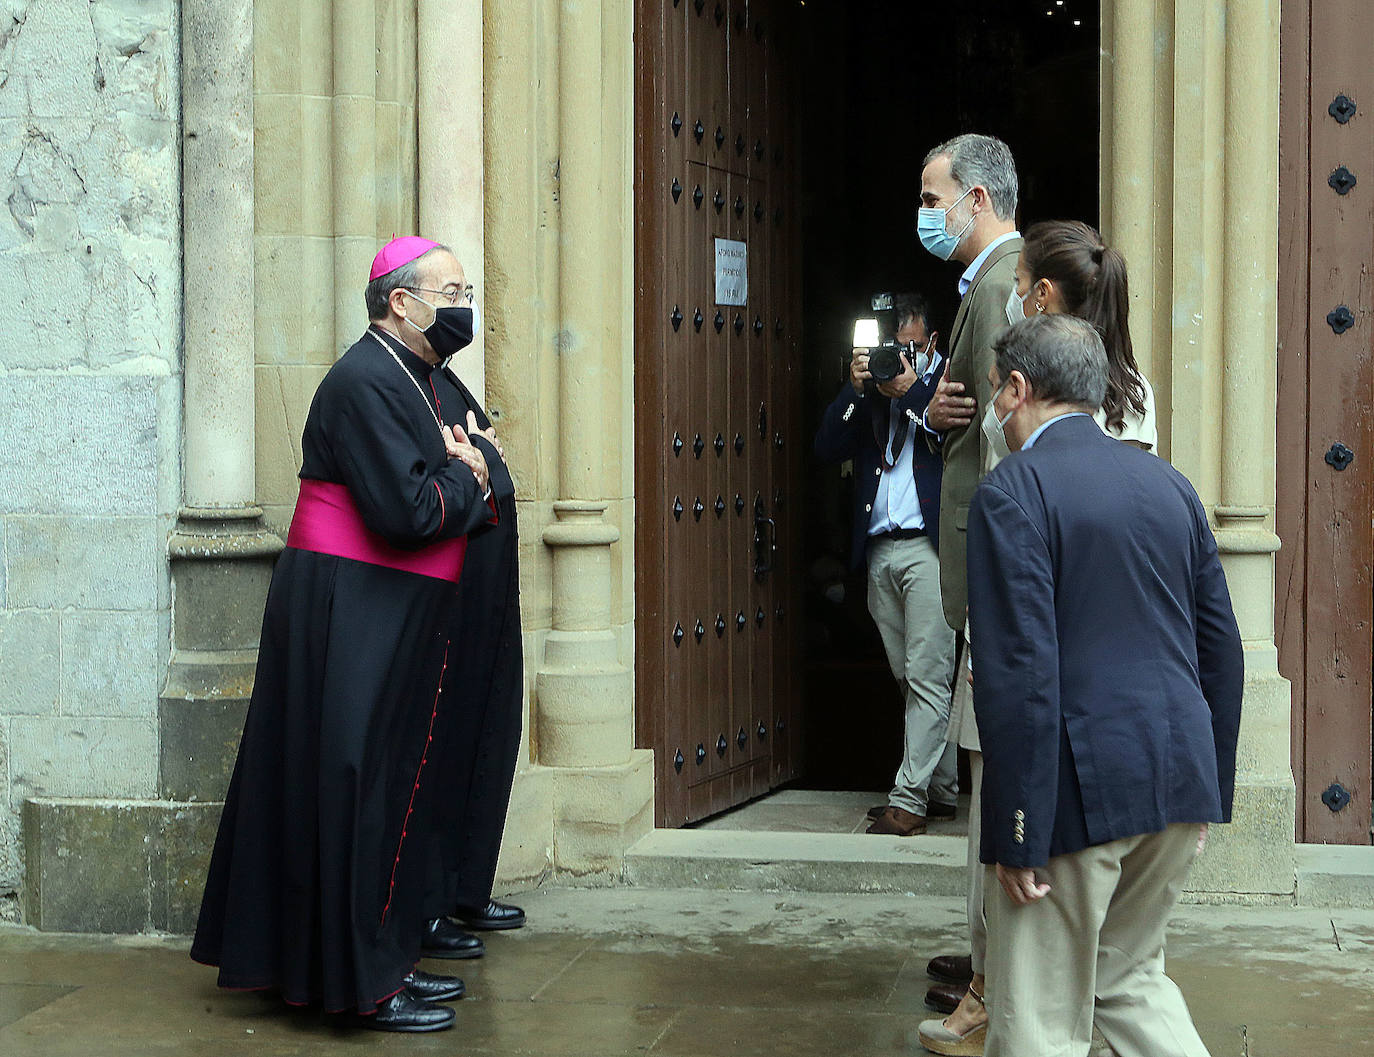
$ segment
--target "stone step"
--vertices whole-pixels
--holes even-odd
[[[1297,849],[1297,905],[1345,908],[1374,908],[1374,847],[1363,846],[1298,844]]]
[[[790,891],[828,893],[891,893],[940,896],[964,896],[967,840],[961,836],[927,834],[912,838],[845,833],[766,832],[712,829],[656,829],[631,847],[625,858],[624,879],[631,885],[658,888],[695,888],[750,891]]]
[[[915,838],[877,837],[861,834],[778,832],[713,829],[655,830],[628,849],[623,878],[630,885],[657,888],[694,888],[718,890],[836,893],[875,893],[962,896],[965,890],[966,839],[962,836],[930,834]],[[1360,908],[1374,907],[1374,847],[1299,844],[1297,848],[1297,906]],[[1184,902],[1211,901],[1209,894],[1187,891]]]

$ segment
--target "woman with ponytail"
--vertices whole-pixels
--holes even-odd
[[[1157,443],[1154,396],[1149,384],[1136,365],[1128,325],[1129,302],[1126,263],[1118,251],[1105,245],[1099,233],[1087,224],[1075,221],[1053,221],[1036,224],[1027,231],[1016,271],[1017,285],[1007,303],[1007,315],[1012,324],[1041,312],[1073,314],[1093,324],[1102,338],[1108,356],[1109,376],[1106,399],[1095,417],[1107,435],[1152,451]]]

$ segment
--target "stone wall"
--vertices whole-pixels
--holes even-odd
[[[174,0],[5,0],[0,5],[0,177],[6,213],[0,215],[0,290],[6,291],[7,325],[0,329],[0,659],[0,894],[14,891],[22,876],[18,817],[23,798],[36,795],[142,797],[154,795],[157,776],[157,697],[169,647],[169,582],[164,550],[179,498],[181,285],[179,155],[178,8]]]

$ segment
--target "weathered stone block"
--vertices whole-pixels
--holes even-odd
[[[254,228],[256,234],[274,236],[301,234],[299,204],[303,196],[300,181],[302,173],[301,159],[307,146],[302,135],[302,96],[295,94],[273,95],[270,105],[258,106],[254,108],[254,153],[256,165],[254,189]],[[296,298],[285,298],[287,302],[294,302]]]
[[[299,232],[304,237],[301,248],[302,274],[296,277],[302,290],[301,319],[311,351],[310,362],[330,364],[338,357],[333,341],[332,314],[326,310],[333,285],[333,213],[331,197],[317,193],[316,189],[331,184],[334,153],[329,140],[333,102],[331,97],[306,96],[302,98],[302,108],[300,193],[292,206],[299,214]],[[413,203],[413,191],[407,190],[403,199]],[[320,350],[330,350],[328,358],[319,357]],[[308,311],[306,306],[315,306],[315,311]]]
[[[260,637],[264,607],[272,575],[273,558],[264,557],[251,559],[175,560],[173,568],[176,584],[176,604],[174,608],[174,634],[177,648],[184,650],[230,650],[257,649]]]
[[[158,829],[165,840],[160,869],[153,882],[165,891],[165,916],[159,924],[155,918],[154,927],[180,934],[193,934],[197,921],[206,875],[223,805],[217,802],[197,804],[175,803],[165,810]]]
[[[167,575],[165,564],[166,528],[157,518],[41,517],[14,517],[7,520],[8,595],[11,607],[104,609],[111,610],[152,610],[158,608]]]
[[[261,300],[255,313],[254,340],[256,361],[260,365],[297,365],[309,363],[326,369],[337,360],[333,328],[333,240],[311,235],[255,236],[255,277],[259,288],[292,290],[291,298]],[[315,387],[324,373],[323,369],[312,372],[314,382],[301,395],[285,390],[286,397],[304,395],[304,402],[276,409],[293,422],[288,441],[291,448],[298,447],[302,425]],[[262,384],[263,373],[258,371],[258,385]]]
[[[1251,782],[1241,775],[1236,784],[1232,824],[1211,827],[1206,849],[1192,865],[1185,891],[1189,896],[1232,897],[1293,897],[1296,881],[1295,845],[1293,839],[1294,787],[1292,782]]]
[[[57,612],[34,610],[0,611],[0,714],[50,715],[57,713],[60,699],[60,618]]]
[[[546,768],[535,767],[518,773],[514,781],[496,873],[497,890],[511,890],[534,885],[551,870],[553,863],[554,833],[553,816],[553,772]]]
[[[629,763],[620,766],[583,768],[554,768],[555,867],[561,872],[579,876],[619,876],[627,849],[653,829],[653,752],[637,748]]]
[[[139,932],[153,929],[184,933],[194,929],[206,869],[222,805],[147,801],[140,802],[39,798],[25,801],[23,811],[27,870],[24,885],[24,904],[28,923],[46,931]]]
[[[168,636],[162,625],[164,615],[157,612],[127,613],[120,612],[68,611],[62,615],[62,713],[71,715],[150,717],[156,714],[158,676],[162,667],[162,646]]]
[[[9,367],[98,366],[119,363],[137,368],[139,359],[148,359],[148,372],[169,373],[175,360],[177,334],[174,329],[180,283],[175,201],[177,168],[175,125],[165,121],[161,146],[136,145],[125,140],[126,131],[118,121],[38,116],[0,120],[0,170],[14,174],[8,187],[10,222],[0,227],[0,284],[13,295],[14,311],[0,339],[0,362]],[[129,133],[149,137],[153,130],[134,126]]]
[[[22,849],[20,819],[18,804],[11,806],[8,796],[0,797],[0,896],[8,892],[17,891],[22,875]],[[7,776],[9,772],[9,719],[0,718],[0,776]]]
[[[535,701],[538,712],[538,760],[551,766],[578,767],[606,764],[619,765],[631,759],[633,731],[633,674],[619,665],[554,666],[551,660],[557,632],[551,632],[546,641],[546,664],[537,672]],[[607,651],[613,654],[617,647],[614,636],[608,631],[599,634]],[[578,633],[579,637],[590,638],[586,633]]]
[[[31,796],[82,796],[151,797],[155,791],[158,751],[156,722],[151,719],[128,719],[85,717],[16,717],[10,720],[10,769],[12,801]]]
[[[175,115],[179,95],[176,5],[172,0],[146,0],[137,4],[115,0],[43,0],[18,5],[14,28],[0,56],[6,59],[9,77],[0,94],[0,113],[91,114],[120,109],[167,117]],[[17,6],[6,4],[6,14]]]
[[[249,704],[248,696],[211,700],[164,697],[159,701],[159,792],[161,796],[181,801],[209,801],[222,800],[228,788]]]
[[[71,377],[47,376],[8,376],[0,390],[0,451],[41,453],[41,458],[0,458],[0,490],[6,514],[80,514],[109,516],[147,514],[155,512],[158,476],[158,378],[143,376]],[[92,429],[114,441],[100,443],[98,456],[92,452]]]
[[[255,372],[257,439],[256,455],[257,495],[261,503],[293,508],[299,491],[300,441],[311,400],[328,368],[322,365],[294,365],[277,367],[259,366]]]
[[[52,931],[104,931],[135,932],[145,928],[149,917],[149,868],[143,814],[132,803],[104,810],[80,810],[79,805],[26,800],[23,807],[26,872],[24,891],[27,923]]]
[[[302,90],[302,27],[303,11],[308,5],[281,3],[256,3],[253,8],[254,28],[254,92],[265,94],[299,94]]]
[[[166,118],[175,116],[179,102],[179,72],[178,4],[171,0],[143,0],[135,4],[124,0],[90,0],[88,12],[94,35],[100,69],[106,80],[106,91],[117,97],[119,108],[143,115]]]

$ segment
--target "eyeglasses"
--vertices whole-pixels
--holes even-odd
[[[450,306],[459,304],[460,300],[465,304],[471,306],[474,301],[474,286],[468,283],[465,287],[459,288],[455,285],[442,290],[415,287],[406,289],[413,293],[418,293],[422,292],[435,294],[446,299]]]

